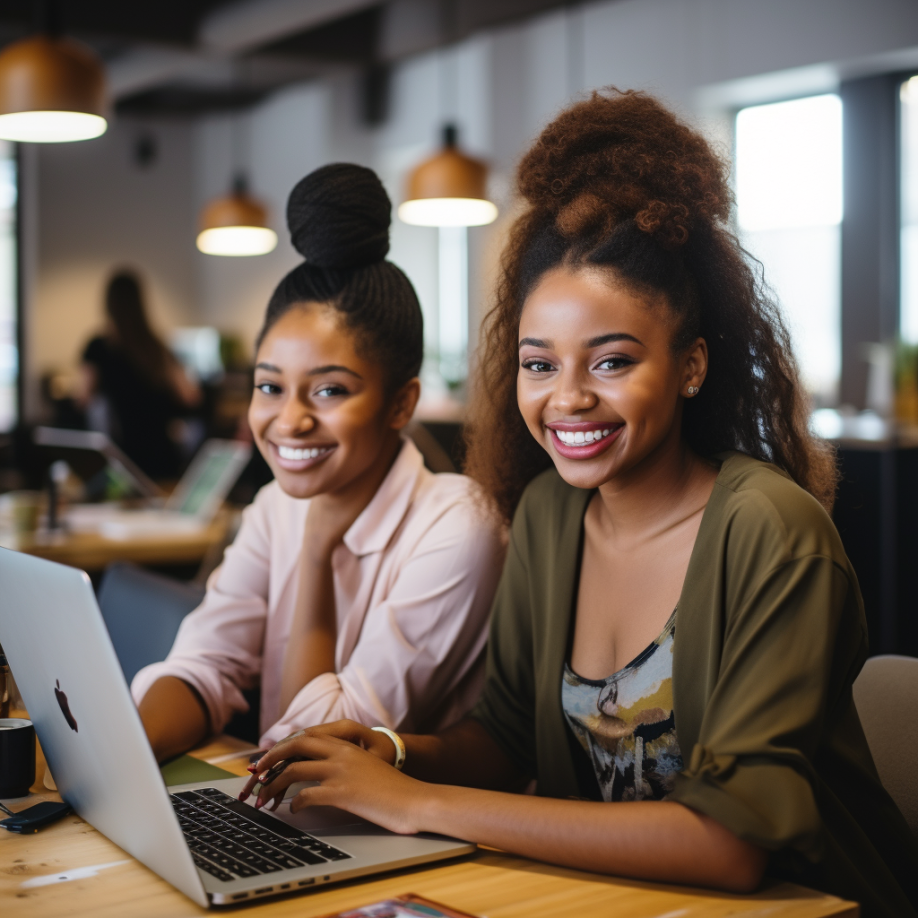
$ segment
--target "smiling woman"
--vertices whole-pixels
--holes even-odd
[[[805,403],[785,328],[725,221],[729,212],[728,170],[701,136],[647,95],[611,90],[571,107],[548,126],[520,164],[518,186],[527,206],[512,230],[495,307],[488,318],[467,465],[512,524],[507,560],[494,602],[485,685],[471,716],[439,734],[404,736],[405,772],[395,770],[393,743],[354,723],[327,724],[280,744],[257,765],[264,782],[255,805],[279,798],[292,781],[319,781],[298,793],[292,805],[336,804],[397,831],[435,831],[579,869],[746,892],[770,874],[860,901],[863,916],[916,916],[918,845],[877,776],[852,700],[851,685],[866,656],[866,628],[857,581],[828,513],[836,480],[832,454],[807,429]],[[306,757],[272,778],[264,770],[295,756]],[[535,779],[538,795],[513,794]]]
[[[339,496],[361,478],[361,488],[375,493],[379,473],[385,474],[401,443],[397,433],[410,419],[420,389],[415,377],[391,398],[387,396],[388,369],[360,354],[353,335],[348,332],[334,307],[311,303],[287,311],[271,326],[262,339],[255,369],[255,385],[248,419],[257,444],[286,494],[303,499],[321,494]],[[381,458],[380,451],[393,454]]]
[[[665,397],[669,393],[700,387],[707,369],[707,345],[700,338],[674,360],[672,322],[661,321],[661,309],[647,308],[653,304],[595,266],[583,271],[565,268],[549,270],[532,292],[521,317],[517,387],[518,407],[532,437],[556,463],[565,461],[565,479],[580,487],[596,487],[600,477],[608,478],[623,471],[633,453],[643,443],[658,449],[682,434],[676,421],[680,400]],[[616,322],[617,331],[607,331],[610,321]],[[604,401],[599,417],[593,416]]]
[[[161,759],[190,747],[208,732],[219,732],[234,712],[247,708],[242,691],[260,685],[262,742],[268,744],[303,726],[346,717],[370,726],[418,729],[449,725],[470,709],[480,688],[487,616],[503,556],[500,526],[477,508],[470,480],[458,475],[434,475],[424,469],[420,453],[402,434],[419,398],[423,335],[420,306],[409,280],[387,260],[390,201],[374,172],[355,165],[337,164],[317,170],[295,186],[287,206],[291,238],[305,260],[281,281],[271,298],[259,339],[249,419],[255,441],[276,476],[246,511],[239,535],[210,581],[203,605],[185,619],[167,660],[138,672],[132,688],[155,753]]]

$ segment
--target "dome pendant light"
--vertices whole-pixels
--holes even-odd
[[[497,208],[486,196],[487,168],[484,163],[467,156],[457,148],[457,127],[448,124],[443,131],[443,149],[435,156],[415,168],[408,178],[407,198],[398,209],[399,218],[406,223],[425,226],[473,226],[489,224],[495,220],[498,213]]]
[[[104,133],[107,127],[105,75],[102,65],[89,49],[77,42],[60,36],[57,29],[55,2],[43,5],[44,19],[42,33],[9,45],[0,54],[0,138],[22,142],[56,143],[92,139]]]
[[[225,256],[254,256],[268,253],[276,247],[277,237],[275,232],[267,226],[267,211],[263,204],[249,194],[245,175],[238,175],[230,194],[211,201],[202,212],[200,222],[201,228],[196,241],[197,248],[205,254]]]

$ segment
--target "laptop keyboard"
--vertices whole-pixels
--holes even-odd
[[[350,855],[302,831],[239,801],[215,788],[203,788],[169,795],[196,866],[223,882],[273,873],[281,870],[349,859]]]

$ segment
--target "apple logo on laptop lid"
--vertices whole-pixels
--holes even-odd
[[[67,696],[60,688],[59,680],[56,680],[56,686],[54,693],[63,714],[69,726],[74,732],[78,732],[78,725],[70,709]]]

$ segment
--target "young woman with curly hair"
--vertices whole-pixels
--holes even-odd
[[[806,404],[782,319],[726,223],[731,202],[726,168],[701,137],[646,94],[611,91],[571,107],[547,128],[520,164],[518,186],[529,207],[514,224],[495,306],[488,319],[469,448],[469,469],[512,525],[508,558],[494,605],[486,687],[470,717],[437,736],[405,736],[405,772],[394,769],[395,743],[348,721],[313,729],[282,742],[261,760],[247,790],[281,757],[305,757],[260,791],[256,805],[280,799],[292,781],[320,781],[293,798],[292,807],[333,803],[401,832],[442,832],[562,865],[642,878],[750,891],[767,872],[860,901],[865,916],[915,916],[918,851],[903,818],[880,784],[852,700],[851,685],[866,656],[866,630],[858,584],[828,513],[835,485],[834,457],[807,429]],[[537,795],[514,794],[534,780]]]

